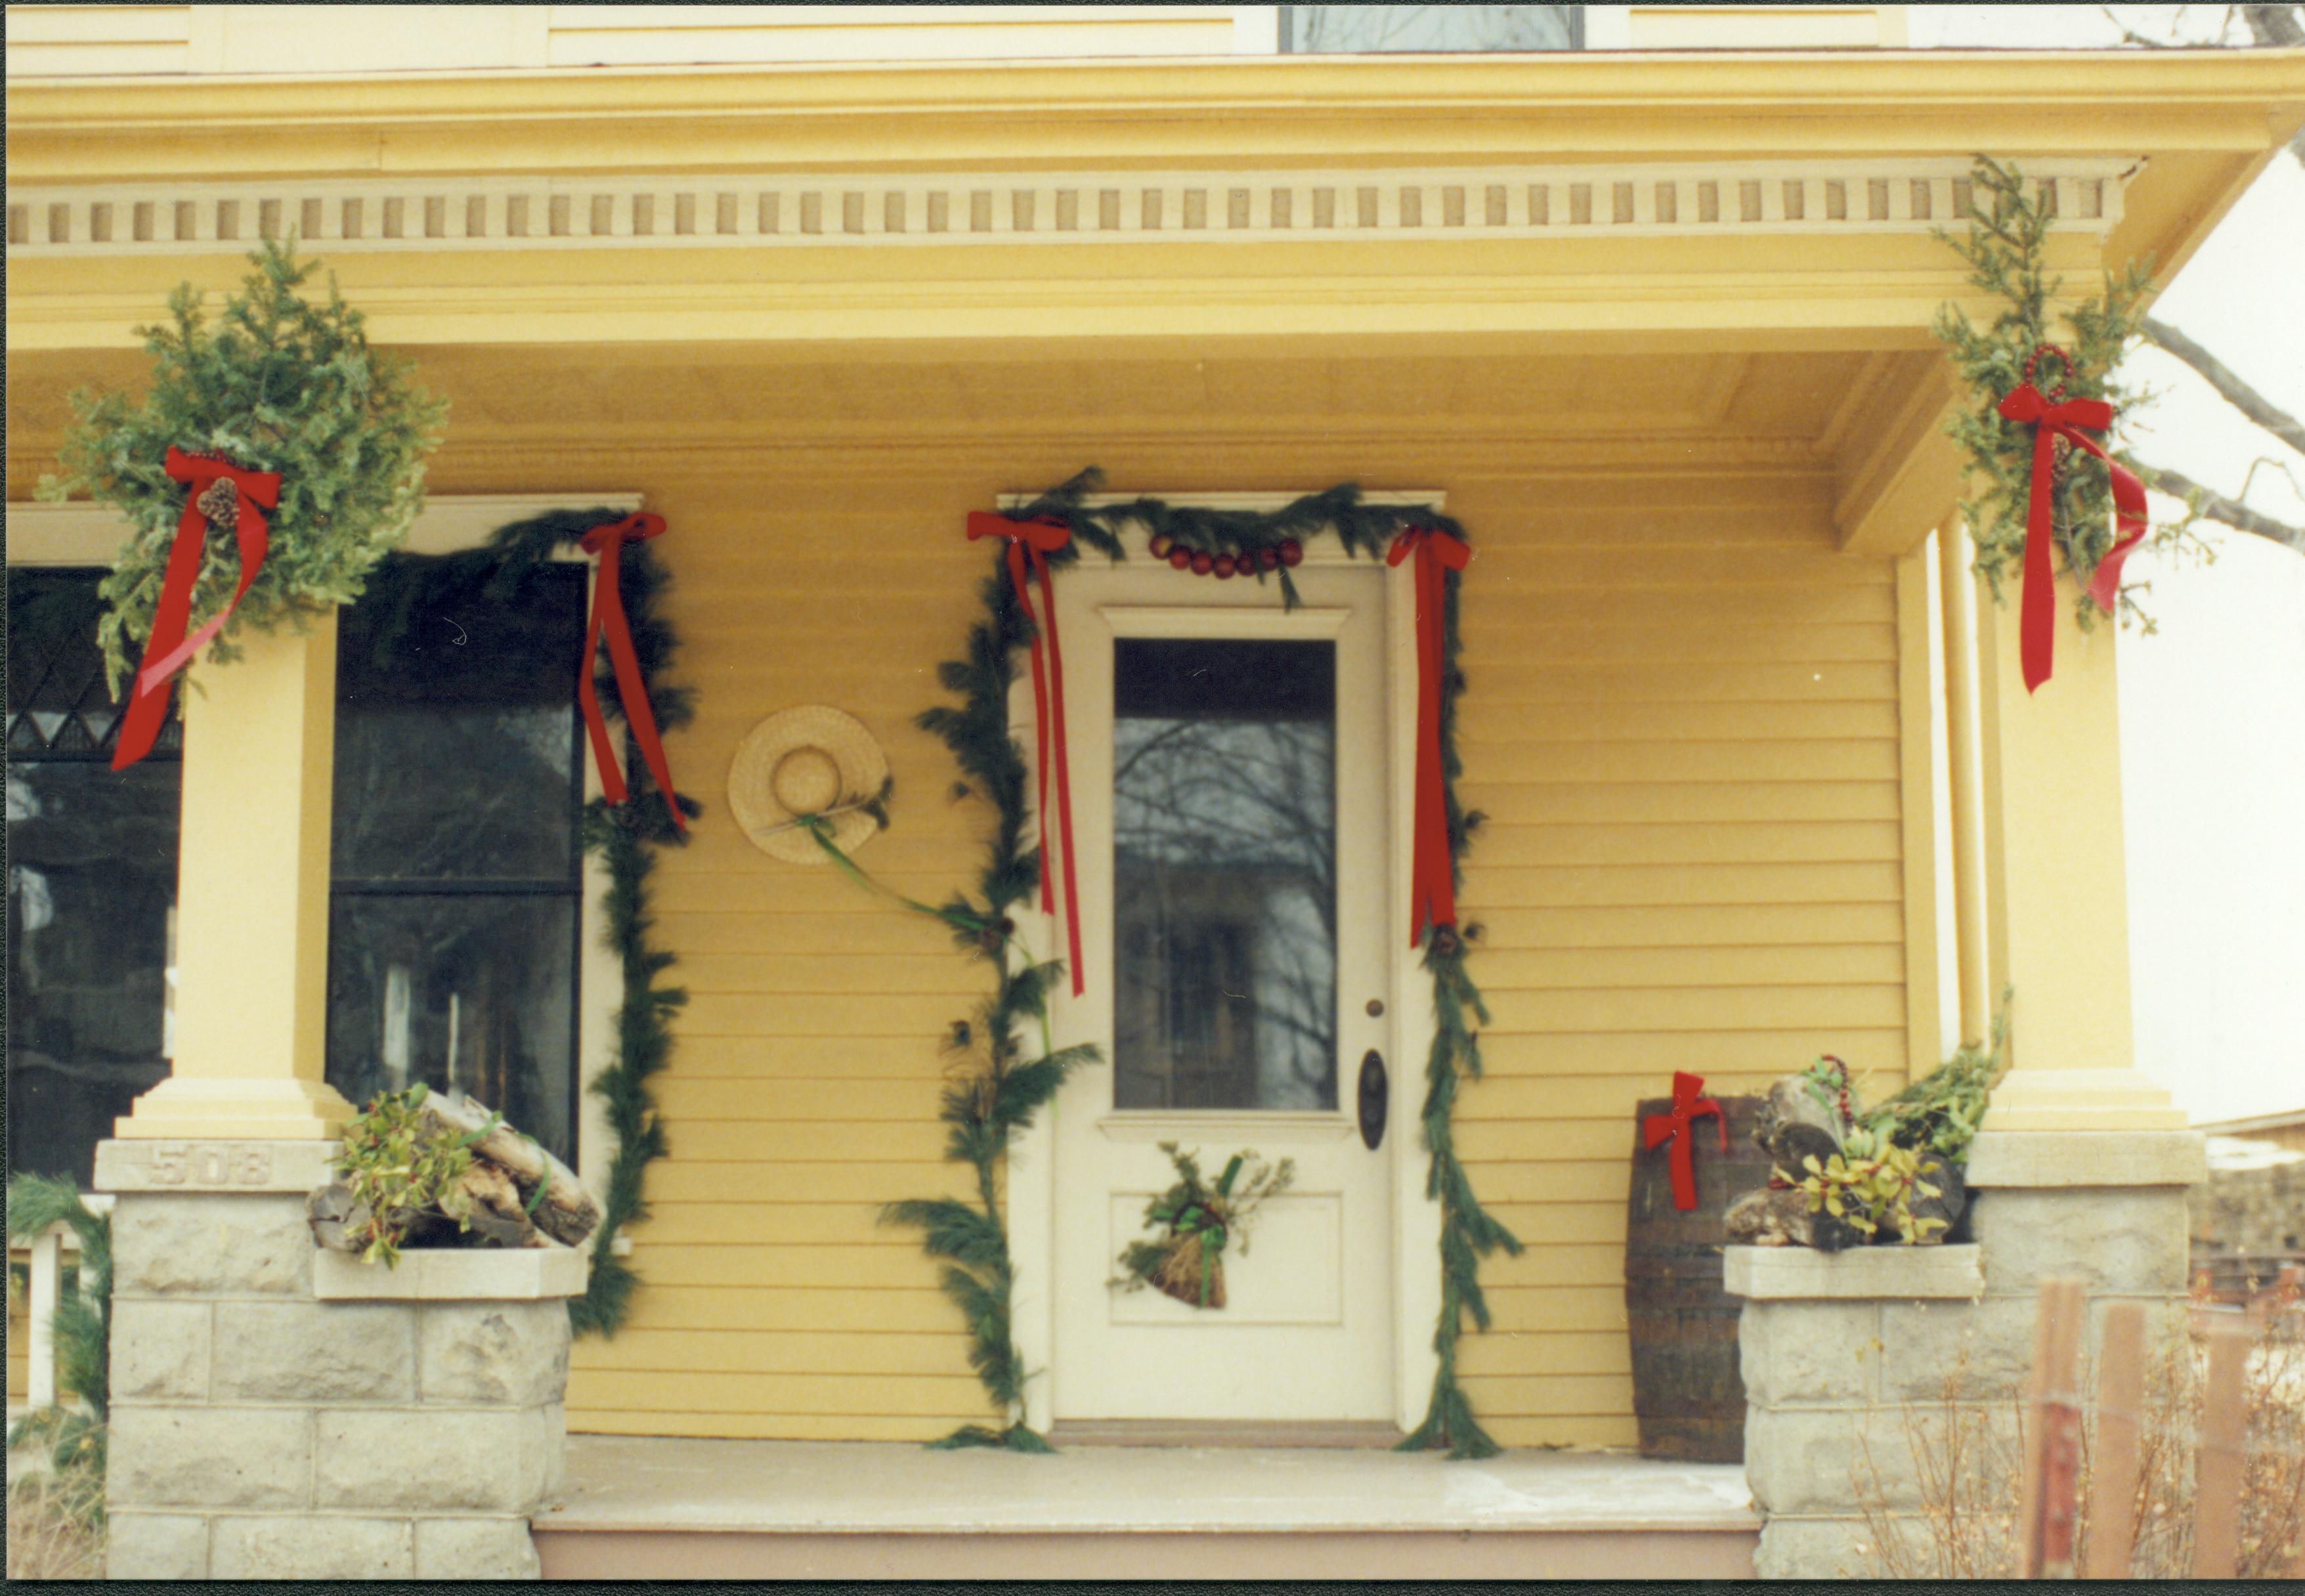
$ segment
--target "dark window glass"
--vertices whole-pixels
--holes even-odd
[[[1281,50],[1295,53],[1445,53],[1561,51],[1582,48],[1583,7],[1577,5],[1490,5],[1291,4],[1281,6]]]
[[[1114,787],[1116,953],[1115,1106],[1121,1108],[1330,1108],[1335,1107],[1335,655],[1332,642],[1122,639],[1115,644]]]
[[[98,570],[18,570],[8,573],[6,829],[8,841],[6,1045],[8,1170],[91,1180],[94,1147],[140,1094],[167,1075],[170,943],[176,883],[180,734],[172,717],[154,752],[132,769],[115,774],[108,766],[116,719],[95,643]]]
[[[466,1091],[574,1164],[583,733],[571,700],[583,645],[584,567],[564,564],[532,570],[510,591],[427,578],[406,606],[356,605],[341,620],[336,756],[327,1079],[354,1103],[415,1082]]]

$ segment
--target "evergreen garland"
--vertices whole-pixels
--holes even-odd
[[[130,672],[129,650],[149,635],[187,490],[164,469],[168,448],[216,452],[243,469],[281,474],[280,501],[267,515],[269,548],[260,573],[209,649],[217,662],[238,658],[232,640],[245,626],[266,632],[304,613],[352,602],[378,563],[401,542],[421,505],[425,463],[446,418],[446,403],[412,384],[410,362],[372,352],[361,312],[344,302],[332,275],[325,304],[300,294],[319,263],[296,261],[293,244],[268,241],[250,257],[255,267],[210,328],[201,293],[183,283],[169,296],[174,326],[137,328],[153,361],[149,383],[136,403],[118,393],[72,395],[76,420],[62,445],[63,475],[41,480],[38,497],[59,500],[77,488],[124,512],[134,531],[99,590],[108,607],[97,632],[115,698]],[[193,590],[191,625],[204,624],[231,599],[240,572],[233,538],[214,536]]]
[[[1026,845],[1028,769],[1008,726],[1015,651],[1029,645],[1033,632],[998,551],[981,593],[986,615],[971,628],[965,658],[940,666],[940,683],[964,702],[923,712],[917,723],[949,746],[974,789],[993,803],[998,819],[974,899],[961,894],[933,913],[954,926],[958,944],[994,966],[996,989],[976,1020],[955,1024],[948,1046],[972,1066],[946,1088],[940,1116],[950,1126],[946,1157],[974,1167],[978,1201],[915,1200],[889,1204],[883,1219],[920,1227],[927,1253],[945,1262],[941,1287],[961,1308],[973,1337],[969,1361],[1008,1422],[1000,1429],[967,1425],[934,1446],[1050,1449],[1021,1419],[1025,1371],[1011,1334],[1014,1266],[995,1176],[1010,1141],[1056,1093],[1071,1070],[1099,1058],[1093,1046],[1055,1050],[1048,1045],[1047,998],[1063,967],[1012,959],[1015,909],[1031,904],[1042,862],[1038,845]],[[1436,1035],[1428,1057],[1424,1131],[1432,1160],[1426,1190],[1442,1207],[1442,1309],[1434,1344],[1441,1359],[1426,1417],[1401,1449],[1447,1445],[1453,1458],[1494,1455],[1456,1380],[1455,1348],[1467,1313],[1484,1330],[1491,1320],[1477,1278],[1478,1260],[1501,1248],[1518,1254],[1520,1243],[1482,1208],[1453,1150],[1452,1116],[1460,1078],[1480,1074],[1479,1048],[1466,1016],[1488,1017],[1465,965],[1464,938],[1451,928],[1435,928],[1425,936],[1425,967],[1433,977]],[[1428,526],[1463,539],[1460,524],[1424,506],[1370,505],[1347,483],[1265,514],[1175,506],[1148,497],[1096,507],[1084,504],[1102,479],[1092,467],[1008,515],[1063,520],[1074,537],[1046,558],[1054,570],[1076,563],[1084,546],[1120,559],[1119,529],[1133,522],[1189,549],[1238,555],[1332,531],[1350,554],[1382,558],[1399,531]],[[1453,870],[1483,817],[1459,807],[1454,709],[1464,687],[1458,629],[1459,573],[1446,572],[1441,743]],[[1030,1019],[1039,1023],[1042,1057],[1027,1063],[1016,1031]],[[1293,608],[1298,598],[1285,567],[1278,570],[1284,603]]]
[[[63,1403],[27,1412],[10,1427],[6,1442],[13,1455],[16,1448],[43,1446],[55,1472],[89,1468],[100,1484],[106,1455],[113,1261],[110,1218],[89,1209],[72,1180],[30,1174],[6,1182],[7,1231],[11,1244],[26,1246],[59,1223],[72,1229],[79,1247],[78,1280],[60,1290],[50,1320],[56,1396],[75,1396],[86,1405],[86,1413]],[[94,1504],[100,1519],[103,1498],[98,1489]]]
[[[568,1303],[574,1329],[611,1336],[621,1326],[639,1277],[612,1249],[622,1227],[647,1216],[643,1183],[645,1167],[668,1151],[667,1137],[648,1082],[670,1062],[672,1016],[686,1003],[685,990],[656,984],[676,955],[651,945],[647,884],[659,848],[686,842],[674,828],[633,744],[612,667],[595,658],[595,684],[603,704],[625,727],[627,800],[618,806],[596,798],[586,807],[583,840],[587,851],[600,853],[610,881],[604,896],[608,944],[619,956],[624,979],[615,1058],[588,1088],[604,1102],[616,1140],[586,1292]],[[602,507],[586,511],[555,511],[498,529],[485,548],[438,556],[405,556],[382,566],[370,586],[387,617],[377,628],[377,657],[386,660],[418,615],[452,607],[458,594],[504,595],[596,526],[623,519],[621,511]],[[651,542],[625,545],[619,584],[637,659],[659,728],[669,732],[693,717],[693,692],[664,682],[678,641],[661,609],[670,574]],[[679,795],[682,813],[693,818],[702,805]]]
[[[2063,383],[2066,398],[2105,399],[2124,415],[2148,396],[2114,382],[2113,372],[2144,319],[2141,302],[2153,285],[2148,267],[2134,262],[2118,277],[2107,274],[2103,293],[2066,310],[2067,335],[2054,336],[2050,315],[2063,284],[2047,273],[2043,256],[2054,210],[2037,192],[2029,194],[2020,170],[1979,156],[1972,170],[1969,225],[1962,239],[1939,229],[1936,235],[1970,264],[1970,283],[2006,303],[1989,326],[1980,330],[1952,303],[1941,308],[1932,331],[1946,347],[1970,403],[1947,420],[1946,430],[1966,454],[1971,498],[1964,509],[1978,569],[1997,601],[2003,583],[2022,571],[2033,462],[2033,429],[2001,417],[1996,406],[2027,379],[2028,364],[2043,344],[2055,344],[2070,359],[2067,369],[2048,355],[2032,376],[2044,395]],[[2114,539],[2109,480],[2101,464],[2077,459],[2056,475],[2054,499],[2054,540],[2061,567],[2080,579],[2075,614],[2083,628],[2093,624],[2097,613],[2085,589]],[[2125,590],[2119,600],[2122,614],[2143,617]],[[2127,464],[2125,452],[2107,448]]]

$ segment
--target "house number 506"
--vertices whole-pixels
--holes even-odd
[[[245,1145],[156,1144],[150,1157],[150,1178],[155,1184],[174,1185],[194,1184],[204,1187],[264,1186],[272,1177],[272,1154],[263,1147]]]

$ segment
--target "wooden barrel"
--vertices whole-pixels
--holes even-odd
[[[1722,1152],[1716,1124],[1708,1116],[1693,1123],[1697,1208],[1683,1212],[1672,1205],[1668,1143],[1652,1151],[1641,1146],[1640,1117],[1671,1111],[1671,1099],[1643,1099],[1637,1108],[1629,1207],[1625,1278],[1635,1406],[1642,1456],[1693,1461],[1742,1462],[1746,1396],[1739,1371],[1738,1337],[1740,1302],[1722,1290],[1723,1218],[1729,1206],[1747,1193],[1766,1186],[1770,1163],[1751,1141],[1761,1098],[1717,1097],[1729,1127],[1729,1150]]]

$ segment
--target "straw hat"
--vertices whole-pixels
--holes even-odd
[[[785,710],[768,717],[747,734],[734,758],[729,778],[730,811],[747,836],[770,856],[799,864],[829,864],[830,861],[805,828],[794,823],[800,816],[822,815],[837,846],[852,854],[880,830],[880,823],[860,805],[879,797],[889,776],[886,757],[868,730],[855,717],[829,706],[810,705]]]

